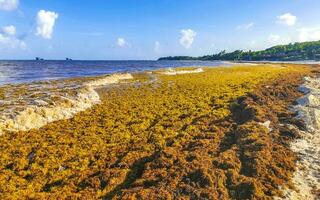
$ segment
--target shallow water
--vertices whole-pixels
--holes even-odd
[[[28,60],[30,61],[0,61],[0,85],[12,83],[24,83],[33,81],[48,80],[75,77],[92,76],[123,72],[133,72],[151,70],[155,70],[161,68],[170,68],[186,66],[210,66],[231,65],[231,63],[219,61],[34,61]]]
[[[117,83],[124,79],[128,79],[133,78],[125,72],[136,72],[163,68],[173,70],[173,68],[183,66],[225,66],[232,65],[231,63],[219,62],[187,61],[0,61],[0,136],[4,129],[8,131],[27,130],[34,128],[38,128],[50,122],[71,117],[76,113],[90,107],[99,101],[99,96],[95,91],[95,87]]]
[[[132,75],[128,73],[124,73],[122,74],[116,74],[93,77],[76,78],[70,79],[50,81],[43,81],[28,83],[13,85],[6,85],[0,86],[0,135],[4,133],[4,131],[23,131],[35,128],[39,128],[48,123],[59,120],[71,118],[77,112],[83,111],[100,102],[99,94],[95,90],[96,87],[119,83],[123,80],[133,79]]]

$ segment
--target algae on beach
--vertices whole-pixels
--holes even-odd
[[[47,124],[58,120],[70,118],[76,113],[83,111],[100,102],[100,97],[94,89],[102,85],[115,84],[125,80],[132,79],[132,75],[127,73],[125,74],[116,74],[94,77],[76,78],[65,80],[47,81],[43,81],[26,84],[14,85],[7,85],[0,87],[0,91],[3,95],[0,98],[1,107],[0,112],[0,135],[6,131],[26,131],[35,128],[39,128]]]
[[[270,199],[276,195],[282,195],[279,186],[290,186],[290,179],[295,168],[295,155],[288,147],[291,140],[297,136],[286,127],[279,127],[279,122],[292,120],[294,115],[286,108],[301,94],[296,90],[303,76],[310,73],[310,69],[301,65],[259,65],[224,68],[205,68],[203,73],[168,76],[164,74],[146,73],[134,74],[134,83],[98,89],[102,104],[95,105],[90,109],[77,114],[72,118],[51,123],[37,130],[14,132],[8,132],[0,137],[0,198],[48,198],[111,199],[170,199],[174,198],[187,199]],[[260,124],[271,120],[272,131]]]

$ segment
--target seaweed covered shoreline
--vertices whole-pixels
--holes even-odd
[[[168,199],[172,198],[191,199],[271,199],[275,196],[283,196],[281,187],[295,188],[291,181],[295,169],[296,155],[290,148],[290,142],[299,137],[298,131],[287,124],[294,124],[299,128],[303,128],[303,122],[295,118],[296,114],[287,108],[299,97],[304,95],[297,90],[303,81],[302,77],[318,73],[311,68],[301,65],[256,65],[258,66],[205,69],[203,73],[169,76],[158,72],[134,74],[134,84],[125,84],[99,89],[101,103],[70,118],[51,123],[39,129],[16,132],[8,132],[0,137],[0,198],[44,198],[115,199]]]
[[[76,78],[64,80],[35,82],[26,84],[10,85],[0,86],[0,101],[1,105],[0,114],[0,135],[7,131],[26,131],[35,128],[39,128],[51,122],[59,120],[71,118],[75,114],[85,110],[100,102],[100,98],[95,89],[100,86],[104,86],[119,83],[122,81],[132,79],[132,75],[127,73],[125,74],[114,74],[98,77],[92,77]]]

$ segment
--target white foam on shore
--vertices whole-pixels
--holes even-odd
[[[306,77],[305,82],[299,89],[303,92],[307,93],[305,96],[297,100],[298,104],[294,109],[299,112],[298,118],[303,119],[307,128],[307,131],[301,131],[302,138],[295,141],[291,144],[291,149],[296,152],[298,156],[297,171],[294,173],[293,182],[297,190],[287,189],[284,192],[284,199],[293,200],[314,200],[320,198],[313,192],[319,190],[320,190],[320,79]]]
[[[199,68],[191,70],[174,70],[170,68],[168,69],[166,70],[168,71],[161,72],[161,74],[168,75],[176,75],[183,74],[187,74],[200,73],[205,71],[201,68]]]
[[[105,85],[110,84],[118,83],[120,80],[124,80],[133,79],[133,76],[129,73],[125,73],[127,74],[114,74],[110,76],[108,76],[104,78],[95,80],[90,82],[86,84],[86,86],[91,87],[97,87]]]
[[[75,97],[59,97],[65,99],[64,102],[57,105],[51,106],[46,106],[46,102],[39,100],[37,104],[28,106],[22,111],[18,113],[14,116],[10,118],[6,118],[0,122],[0,135],[4,133],[4,131],[26,131],[35,128],[39,128],[51,122],[59,120],[71,118],[73,116],[77,113],[85,110],[100,102],[100,98],[95,88],[106,85],[118,83],[122,80],[129,79],[133,78],[131,74],[114,74],[104,78],[98,79],[84,84],[82,88],[80,88]],[[41,106],[38,105],[40,102]]]

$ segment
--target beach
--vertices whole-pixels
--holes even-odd
[[[305,149],[307,141],[309,147],[319,144],[317,117],[319,103],[318,92],[318,77],[320,68],[316,65],[288,64],[263,64],[255,63],[216,67],[192,67],[149,70],[131,73],[127,72],[87,77],[82,77],[17,84],[0,85],[0,101],[3,105],[0,110],[0,199],[54,199],[58,198],[99,199],[199,199],[317,199],[319,195],[319,162],[316,156],[320,149]],[[307,177],[311,181],[300,182]],[[314,95],[306,99],[306,95]]]

